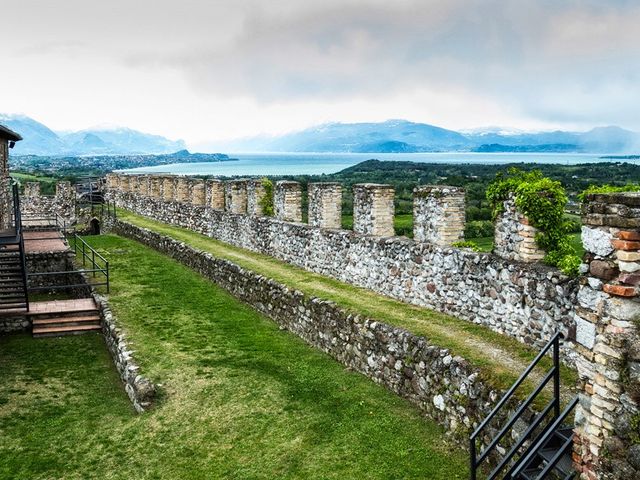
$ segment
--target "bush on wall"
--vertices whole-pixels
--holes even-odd
[[[514,194],[516,206],[519,212],[526,216],[534,227],[540,230],[535,239],[538,246],[547,252],[544,262],[557,267],[566,274],[577,276],[580,260],[570,243],[569,235],[571,224],[565,219],[564,212],[568,200],[565,190],[559,182],[543,176],[541,172],[537,170],[526,172],[512,167],[507,173],[502,172],[498,173],[495,180],[487,187],[487,197],[492,207],[495,219],[503,210],[503,202],[508,199],[510,194]]]

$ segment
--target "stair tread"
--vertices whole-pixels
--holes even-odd
[[[81,325],[77,326],[67,326],[45,327],[33,327],[33,334],[48,333],[60,333],[76,331],[81,331],[100,330],[102,326],[98,325]]]
[[[40,325],[46,325],[58,323],[63,323],[86,322],[100,322],[100,315],[91,315],[89,316],[76,316],[60,317],[41,319],[37,319],[33,320],[34,327]]]

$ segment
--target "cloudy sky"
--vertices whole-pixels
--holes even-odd
[[[192,147],[219,140],[265,133],[280,133],[330,121],[379,121],[391,118],[402,118],[457,129],[496,125],[527,129],[587,129],[594,126],[614,124],[640,131],[640,2],[636,0],[313,0],[1,0],[3,25],[0,31],[4,61],[0,76],[0,113],[25,113],[58,130],[80,129],[101,124],[122,125],[187,141]]]

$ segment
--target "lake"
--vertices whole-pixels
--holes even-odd
[[[239,153],[229,154],[230,157],[239,159],[238,161],[197,163],[180,163],[150,167],[143,167],[122,171],[129,173],[165,173],[179,175],[201,175],[224,176],[247,175],[295,175],[308,174],[313,175],[334,173],[369,159],[375,159],[391,161],[408,161],[426,163],[461,164],[496,164],[517,163],[572,164],[617,161],[601,159],[602,154],[555,154],[533,153],[456,153],[399,153],[395,154],[383,153],[378,154],[370,153],[365,154],[355,153]],[[640,160],[623,160],[630,163],[640,164]]]

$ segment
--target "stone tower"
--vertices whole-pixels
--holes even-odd
[[[8,163],[9,155],[9,149],[18,141],[23,140],[20,135],[5,127],[0,124],[0,232],[10,227],[11,217],[11,199],[9,191],[9,167]]]

